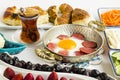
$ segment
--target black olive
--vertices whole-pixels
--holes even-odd
[[[78,67],[74,65],[72,65],[71,70],[73,73],[78,73],[79,67]]]
[[[61,72],[62,70],[62,66],[58,64],[54,64],[54,68],[56,72]]]
[[[70,73],[71,72],[71,68],[69,67],[64,67],[62,70],[62,72],[65,72]]]
[[[103,72],[99,74],[98,77],[99,80],[108,80],[108,77],[106,73]]]
[[[100,73],[98,70],[94,69],[92,70],[91,70],[89,74],[91,77],[96,77],[94,78],[98,77],[98,76]]]
[[[1,61],[4,56],[8,56],[8,54],[4,53],[0,53],[0,60],[1,58]]]
[[[32,70],[32,64],[29,60],[26,64],[26,67],[24,68]]]
[[[14,61],[14,66],[22,68],[22,63],[19,61]]]
[[[19,61],[22,63],[22,68],[25,68],[26,66],[26,62],[23,60]]]
[[[18,57],[14,56],[13,59],[15,61],[19,61]]]
[[[41,70],[44,71],[48,71],[48,69],[50,66],[46,64],[42,64],[44,65],[41,65]]]
[[[32,70],[35,70],[36,69],[36,65],[34,64],[32,64]]]
[[[48,71],[53,71],[54,69],[54,67],[53,66],[49,66],[48,69]]]
[[[41,71],[41,65],[39,64],[35,64],[36,67],[35,70]]]
[[[79,68],[78,70],[78,74],[87,75],[87,70],[84,68]]]
[[[7,62],[5,63],[9,63],[9,60],[12,58],[8,55],[3,55],[1,60]]]
[[[13,59],[11,59],[7,62],[11,65],[14,65],[14,63]]]

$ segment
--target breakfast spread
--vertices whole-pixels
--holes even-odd
[[[71,36],[65,35],[61,35],[63,34],[59,35],[54,39],[53,39],[47,43],[47,45],[48,49],[58,54],[65,56],[81,56],[87,54],[89,54],[95,51],[96,46],[97,48],[97,43],[93,41],[91,41],[85,40],[85,37],[81,34],[72,34]]]
[[[5,42],[4,38],[0,35],[0,48],[3,48],[5,44]]]
[[[28,59],[28,61],[20,60],[19,57],[13,56],[15,55],[9,56],[12,54],[16,54],[20,52],[26,48],[27,47],[23,44],[11,42],[6,40],[8,42],[5,42],[5,40],[0,34],[0,49],[3,49],[4,51],[0,53],[0,59],[4,64],[8,64],[16,67],[30,70],[43,71],[47,71],[52,73],[48,75],[46,75],[48,80],[76,80],[73,78],[69,78],[62,76],[58,77],[57,72],[63,72],[75,74],[79,74],[87,76],[92,77],[99,80],[113,80],[107,74],[103,72],[99,72],[99,71],[95,69],[91,70],[86,69],[79,66],[80,62],[88,61],[100,53],[101,50],[103,50],[104,39],[103,38],[95,29],[94,31],[93,25],[89,27],[91,27],[92,28],[85,27],[86,25],[89,26],[89,24],[97,24],[97,26],[99,26],[97,30],[105,31],[106,39],[108,43],[109,48],[112,49],[120,49],[120,34],[119,36],[120,31],[119,28],[113,29],[115,28],[107,28],[106,30],[105,26],[116,26],[120,26],[120,19],[119,21],[120,15],[119,16],[120,10],[114,9],[115,10],[106,11],[105,13],[101,13],[100,16],[102,21],[101,24],[99,24],[100,22],[95,21],[91,21],[91,15],[87,11],[80,8],[74,8],[70,5],[66,3],[64,3],[59,6],[53,5],[47,8],[47,10],[43,10],[41,7],[37,6],[30,6],[23,8],[17,8],[17,6],[13,6],[6,8],[6,9],[2,17],[2,22],[7,25],[10,26],[20,26],[25,27],[20,30],[24,33],[20,35],[21,41],[28,43],[27,45],[28,49],[29,47],[34,51],[33,56],[35,60],[30,59],[30,62]],[[44,77],[40,75],[35,75],[34,77],[32,73],[28,73],[25,75],[21,73],[15,73],[15,71],[8,67],[5,71],[4,70],[3,76],[11,80],[21,79],[22,80],[30,80],[28,79],[37,80],[44,80]],[[37,25],[46,24],[50,23],[49,22],[56,26],[64,24],[68,24],[63,26],[63,30],[59,28],[60,27],[55,27],[51,29],[54,32],[50,31],[49,31],[46,36],[40,35],[38,30],[37,32]],[[113,62],[115,66],[117,75],[120,75],[120,58],[119,56],[120,52],[113,52],[111,56],[112,56]],[[45,60],[54,61],[53,65],[37,63],[33,63],[41,56],[41,60]],[[38,42],[41,40],[40,44],[34,45],[36,46],[31,45],[32,42]],[[30,23],[24,18],[26,18],[32,18]],[[29,38],[30,40],[25,39],[23,40],[22,41],[23,37]],[[53,34],[55,34],[56,38],[51,37],[54,36]],[[33,22],[37,22],[37,24],[33,24]],[[102,22],[106,25],[104,26],[103,27]],[[13,48],[12,49],[8,51],[9,48]],[[49,35],[50,33],[50,32],[54,33]],[[43,40],[41,36],[43,36]],[[81,28],[84,27],[85,29]],[[61,32],[58,31],[62,30]],[[31,54],[30,55],[26,57],[29,57]],[[53,30],[55,28],[57,29]],[[3,53],[6,52],[8,53]]]

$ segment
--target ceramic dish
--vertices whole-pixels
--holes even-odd
[[[47,80],[48,77],[51,72],[46,72],[38,71],[34,71],[22,69],[10,66],[8,67],[12,68],[16,73],[22,73],[24,77],[27,73],[32,73],[34,77],[34,79],[37,75],[41,75],[44,79],[45,80]],[[73,74],[67,73],[63,73],[57,72],[58,76],[59,76],[59,80],[60,80],[60,77],[65,77],[69,80],[71,78],[75,80],[97,80],[97,79],[90,77],[82,75]],[[0,74],[5,80],[9,80],[7,79],[3,76],[4,71],[7,67],[8,66],[4,66],[0,65]]]
[[[120,10],[120,8],[118,7],[108,7],[104,8],[99,8],[98,10],[98,14],[99,18],[103,23],[101,15],[102,14],[109,11],[114,10]],[[110,25],[106,27],[119,27],[120,25],[115,26],[117,25]],[[110,15],[109,17],[111,17]],[[112,15],[112,14],[111,13],[111,15]],[[113,18],[114,20],[114,17]]]
[[[26,47],[26,45],[18,43],[12,42],[13,41],[8,41],[3,35],[1,32],[0,35],[2,35],[3,39],[4,37],[5,43],[5,44],[3,48],[0,48],[0,53],[6,52],[12,55],[15,54],[17,54],[24,50]]]
[[[52,28],[47,31],[43,37],[43,42],[45,47],[48,49],[47,47],[47,43],[51,40],[56,38],[57,36],[61,34],[70,36],[71,35],[74,33],[80,33],[84,35],[86,40],[96,41],[95,42],[97,43],[97,47],[95,52],[85,55],[81,56],[61,56],[63,57],[63,61],[66,62],[79,62],[89,60],[95,56],[96,54],[97,56],[97,54],[102,48],[104,41],[101,35],[96,31],[90,28],[83,26],[79,25],[75,25],[69,24],[71,25],[63,25]],[[56,53],[55,53],[55,54],[59,55]]]
[[[107,28],[104,33],[105,35],[106,40],[107,44],[110,49],[120,49],[120,37],[119,32],[120,34],[120,28],[115,28],[111,27],[113,28]]]
[[[115,75],[116,76],[120,77],[120,61],[118,59],[117,61],[115,57],[113,57],[113,54],[116,54],[118,51],[120,54],[120,50],[110,50],[108,54],[109,56],[110,62],[112,66],[113,71]],[[119,57],[120,55],[116,55]]]
[[[48,76],[51,72],[48,72],[44,71],[46,72],[40,71],[28,70],[16,67],[10,65],[0,60],[0,65],[1,63],[0,68],[0,76],[1,74],[2,78],[5,78],[3,75],[4,70],[9,66],[11,68],[17,73],[22,73],[24,77],[27,73],[32,73],[35,78],[37,75],[41,75],[44,76],[42,77],[46,79],[44,80],[47,80]],[[69,80],[71,78],[75,80],[98,80],[98,79],[84,75],[79,74],[67,73],[61,72],[57,72],[57,73],[60,79],[60,77],[65,77]],[[109,79],[110,80],[117,80],[108,74],[107,75]],[[85,69],[89,71],[91,70],[89,69]],[[4,79],[7,80],[9,79]],[[101,80],[101,79],[100,78],[100,80]]]

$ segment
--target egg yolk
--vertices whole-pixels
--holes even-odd
[[[61,40],[58,44],[58,46],[64,49],[70,50],[71,49],[75,48],[76,47],[76,43],[72,40],[68,39],[63,39],[65,40]]]

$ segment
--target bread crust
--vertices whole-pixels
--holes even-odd
[[[58,13],[56,5],[52,5],[54,6],[50,6],[47,11],[49,16],[49,21],[53,23],[54,23],[55,20],[58,15]]]
[[[55,20],[55,25],[68,24],[70,23],[70,18],[71,14],[69,13],[64,13],[66,14],[62,14],[59,18],[58,16]]]
[[[70,13],[74,10],[73,9],[69,4],[64,3],[60,5],[59,9],[63,15],[65,13]]]
[[[11,6],[13,7],[8,7],[5,11],[2,18],[2,22],[8,25],[14,26],[18,26],[21,25],[21,21],[19,17],[18,16],[18,10],[16,6]]]
[[[90,16],[88,12],[84,10],[77,8],[75,8],[72,13],[72,24],[87,24],[87,23],[89,20]]]

